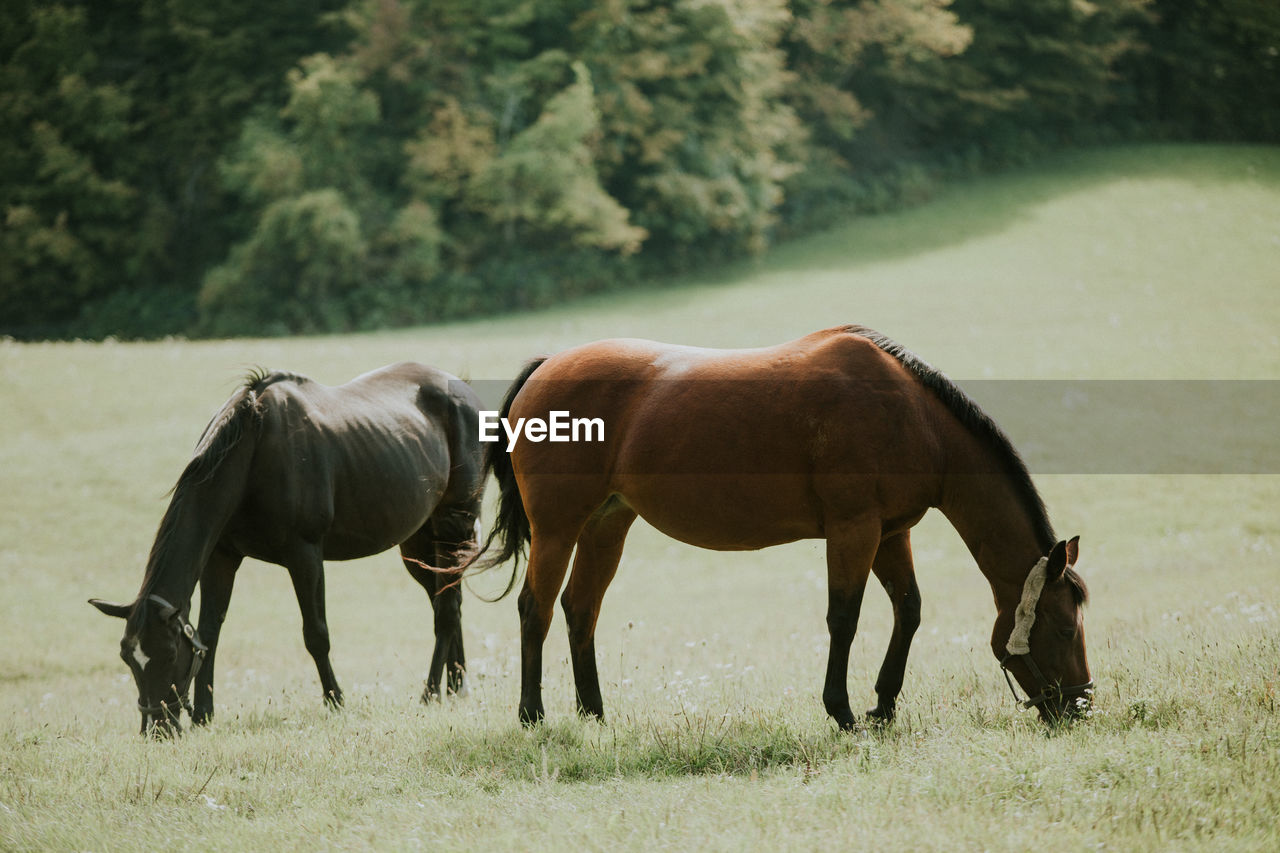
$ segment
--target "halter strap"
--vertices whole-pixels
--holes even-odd
[[[1000,665],[1015,701],[1022,708],[1029,709],[1055,698],[1082,698],[1093,690],[1095,683],[1092,679],[1085,683],[1064,688],[1057,684],[1051,682],[1045,677],[1028,651],[1026,654],[1006,654],[1000,661]],[[1013,658],[1021,658],[1035,679],[1041,691],[1038,695],[1024,699],[1019,696],[1007,663]]]
[[[183,708],[191,714],[192,708],[187,695],[191,684],[203,663],[208,650],[191,624],[180,610],[158,595],[150,593],[148,600],[158,605],[172,614],[168,618],[177,618],[181,634],[191,647],[192,655],[189,670],[181,685],[170,685],[175,696],[173,701],[161,700],[155,705],[145,705],[139,700],[138,707],[143,714],[172,716],[175,720]]]

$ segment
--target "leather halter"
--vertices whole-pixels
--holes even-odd
[[[1030,641],[1031,627],[1035,621],[1035,610],[1045,582],[1048,557],[1041,557],[1029,572],[1025,582],[1021,599],[1015,611],[1014,624],[1005,648],[1006,653],[1000,660],[1000,665],[1015,701],[1022,709],[1028,709],[1056,700],[1067,698],[1079,699],[1090,694],[1094,685],[1092,679],[1086,683],[1064,688],[1058,683],[1048,681],[1031,655]],[[1040,688],[1040,694],[1020,699],[1008,666],[1011,659],[1021,659]]]
[[[1024,654],[1007,653],[1000,661],[1000,665],[1015,701],[1022,708],[1029,709],[1053,699],[1074,698],[1078,699],[1090,695],[1094,687],[1093,679],[1083,684],[1064,688],[1058,684],[1050,681],[1044,676],[1029,652]],[[1021,658],[1031,673],[1041,691],[1037,696],[1020,699],[1007,663],[1015,658]]]
[[[180,685],[171,685],[175,698],[167,701],[162,699],[155,705],[144,705],[140,698],[137,708],[145,715],[155,716],[167,721],[170,716],[176,720],[181,710],[186,709],[190,714],[192,710],[187,694],[192,683],[203,663],[208,651],[193,627],[180,610],[158,595],[150,594],[148,600],[171,612],[170,619],[177,617],[181,635],[191,647],[192,654],[189,670]]]

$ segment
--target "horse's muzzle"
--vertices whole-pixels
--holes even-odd
[[[138,708],[142,717],[141,732],[144,736],[160,739],[168,739],[183,734],[180,719],[181,712],[185,709],[190,713],[192,709],[184,696],[161,702],[153,706],[146,706],[140,702]]]
[[[164,714],[154,715],[143,713],[140,733],[146,737],[159,740],[171,739],[182,735],[182,727],[176,716],[169,716]]]
[[[1039,709],[1043,719],[1048,723],[1067,722],[1088,718],[1092,709],[1093,701],[1093,687],[1091,682],[1090,684],[1066,693],[1061,694],[1057,697],[1039,705]]]

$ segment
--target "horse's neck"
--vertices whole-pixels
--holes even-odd
[[[1038,534],[1036,511],[1030,507],[1010,476],[995,472],[996,466],[972,468],[993,473],[962,473],[945,475],[943,485],[943,499],[939,507],[965,543],[992,588],[998,611],[1003,614],[1017,606],[1028,574],[1045,550]]]
[[[149,559],[140,596],[155,594],[181,609],[188,604],[212,552],[222,535],[227,524],[243,498],[249,466],[252,459],[252,441],[245,437],[230,449],[209,475],[198,478],[190,476],[190,466],[180,479],[161,523]]]

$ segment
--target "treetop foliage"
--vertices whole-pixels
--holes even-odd
[[[0,11],[0,331],[24,337],[319,332],[427,322],[467,314],[534,306],[720,258],[762,251],[781,235],[923,198],[945,176],[1024,160],[1060,144],[1139,136],[1280,141],[1280,10],[1267,0],[296,0],[264,5],[243,0],[145,0],[124,6],[75,0],[13,0]]]

